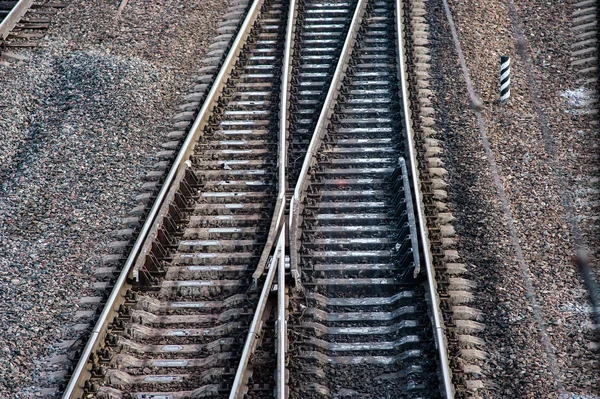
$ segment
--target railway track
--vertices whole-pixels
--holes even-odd
[[[10,33],[33,4],[33,0],[22,0],[18,1],[0,1],[0,39],[5,40],[10,34]]]
[[[428,242],[407,95],[402,3],[377,0],[256,0],[248,8],[246,17],[200,110],[185,111],[196,116],[137,238],[67,386],[62,398],[201,398],[210,397],[249,398],[374,397],[455,397]]]
[[[362,395],[377,397],[434,397],[439,382],[436,372],[435,349],[420,279],[418,237],[414,215],[412,190],[403,154],[407,154],[407,140],[401,136],[403,122],[396,64],[394,3],[371,1],[367,10],[360,1],[356,13],[361,23],[357,30],[354,44],[350,46],[352,65],[347,68],[339,89],[342,94],[336,100],[317,152],[319,158],[311,170],[312,179],[308,181],[302,221],[299,225],[299,267],[303,272],[302,284],[307,291],[296,299],[295,323],[290,330],[294,343],[290,349],[294,397],[330,397]],[[303,84],[300,72],[299,85]]]
[[[46,30],[50,27],[51,18],[60,8],[64,8],[67,4],[63,3],[50,1],[36,2],[33,0],[0,0],[0,47],[8,48],[27,47],[33,47],[37,46],[37,40],[43,37]]]

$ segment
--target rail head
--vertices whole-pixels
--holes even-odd
[[[413,254],[413,259],[414,267],[413,278],[417,278],[420,272],[420,268],[421,264],[419,250],[419,234],[417,230],[415,214],[412,198],[412,191],[408,175],[405,158],[401,157],[399,159],[399,163],[402,173],[402,179],[406,198],[407,216],[411,238],[411,242]]]
[[[5,40],[13,29],[33,4],[33,0],[20,0],[11,10],[7,16],[0,22],[0,39]]]
[[[160,215],[161,210],[177,188],[177,182],[182,179],[189,164],[188,160],[193,152],[196,143],[200,137],[233,69],[241,53],[242,49],[259,14],[265,0],[254,0],[247,14],[204,103],[171,167],[162,187],[132,248],[112,290],[110,295],[85,347],[65,390],[62,399],[78,399],[83,392],[83,386],[89,375],[88,361],[93,352],[99,348],[105,328],[112,318],[119,299],[123,298],[123,291],[129,277],[139,276],[139,265],[135,260],[144,255],[143,251],[151,246],[146,243],[151,237],[151,232]]]
[[[422,200],[422,196],[418,166],[418,162],[415,150],[415,142],[411,112],[406,63],[405,36],[403,25],[404,4],[406,0],[396,0],[396,23],[398,46],[398,65],[401,90],[402,105],[410,162],[410,169],[415,198],[415,211],[418,216],[418,223],[419,237],[423,247],[423,262],[425,267],[427,282],[427,286],[431,299],[431,320],[440,362],[440,369],[442,380],[443,393],[447,399],[454,398],[454,386],[452,382],[451,369],[449,363],[444,322],[441,314],[440,301],[437,292],[437,285],[435,273],[432,262],[431,246],[428,235],[428,229],[425,212]]]
[[[282,225],[274,256],[271,259],[270,266],[267,273],[266,279],[262,288],[258,303],[248,333],[238,366],[230,394],[228,399],[241,399],[245,393],[243,389],[245,385],[245,379],[248,366],[251,357],[254,352],[263,328],[263,320],[264,314],[271,289],[275,280],[275,274],[279,268],[285,267],[284,262],[284,250],[285,246],[284,242],[285,232],[284,225]]]
[[[292,64],[292,54],[297,14],[297,0],[290,0],[288,8],[288,14],[282,64],[279,117],[278,156],[278,196],[266,243],[253,276],[254,286],[258,287],[258,279],[263,275],[270,255],[272,261],[262,291],[254,318],[243,351],[230,394],[230,399],[236,399],[242,396],[244,383],[244,376],[251,356],[256,345],[257,336],[260,332],[259,320],[262,320],[267,297],[274,283],[274,272],[277,271],[277,307],[276,330],[277,341],[276,372],[276,391],[275,395],[277,399],[286,399],[288,391],[286,377],[287,331],[287,324],[285,304],[286,300],[285,267],[286,234],[285,215],[285,210],[287,151],[287,142],[289,123],[289,105]]]
[[[285,224],[282,229],[278,243],[279,264],[277,286],[278,286],[277,299],[276,337],[277,346],[276,349],[276,361],[277,365],[276,370],[276,399],[288,399],[287,378],[287,368],[286,364],[288,345],[287,316],[287,292],[285,270],[286,266],[285,239],[286,237]]]
[[[252,286],[256,287],[257,281],[263,274],[270,254],[276,238],[276,235],[280,228],[281,223],[284,223],[286,186],[287,162],[287,142],[289,123],[289,102],[290,94],[292,54],[295,29],[298,10],[296,0],[291,0],[289,3],[282,66],[280,97],[278,143],[278,195],[275,207],[274,215],[270,226],[266,245],[263,250],[255,271],[252,277],[254,282]]]
[[[278,288],[278,303],[282,301],[279,294],[284,291],[284,286],[285,260],[285,224],[281,224],[274,253],[271,259],[266,278],[262,288],[261,293],[245,342],[229,396],[229,399],[241,399],[246,393],[244,389],[246,382],[248,365],[261,336],[264,325],[264,321],[265,311],[269,297],[275,281],[276,272],[279,271],[277,280]],[[277,399],[284,399],[285,390],[285,350],[282,352],[278,352],[277,365]],[[280,319],[282,310],[285,318],[285,309],[280,309],[278,313],[277,325],[281,326],[285,319]]]

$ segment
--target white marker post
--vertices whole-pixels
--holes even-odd
[[[505,103],[509,99],[510,95],[510,56],[501,56],[500,61],[500,98],[501,102]]]

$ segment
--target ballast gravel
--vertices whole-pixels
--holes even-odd
[[[120,227],[120,220],[133,205],[144,174],[156,160],[153,156],[159,149],[182,93],[186,91],[211,38],[217,35],[216,28],[229,3],[218,0],[193,1],[189,0],[130,1],[119,20],[115,19],[118,1],[73,0],[53,20],[53,26],[36,50],[20,52],[30,59],[0,68],[0,398],[28,398],[39,394],[41,388],[53,385],[49,371],[60,371],[60,366],[48,366],[48,360],[58,353],[60,340],[77,338],[70,329],[78,300],[82,295],[93,295],[94,269],[98,267],[111,231]]]
[[[570,196],[585,243],[592,254],[592,264],[597,266],[598,226],[598,121],[564,94],[579,91],[579,82],[569,62],[572,42],[570,2],[547,2],[539,0],[514,0],[515,7],[525,36],[524,48],[531,61],[532,73],[527,77],[525,61],[518,54],[519,46],[506,1],[472,0],[448,0],[476,93],[483,101],[482,114],[501,183],[507,199],[528,271],[520,267],[502,208],[502,199],[494,186],[493,171],[487,159],[474,113],[469,107],[468,95],[441,1],[430,1],[427,15],[432,27],[432,70],[436,79],[432,88],[436,97],[437,123],[449,157],[445,161],[450,174],[449,194],[455,212],[460,254],[478,285],[474,294],[477,306],[484,312],[486,328],[482,335],[487,345],[488,356],[483,372],[484,389],[478,393],[486,398],[600,398],[600,375],[598,371],[598,355],[592,348],[594,337],[587,293],[571,258],[574,251],[573,231],[569,223],[566,195]],[[511,99],[507,105],[499,104],[499,62],[501,54],[512,56]],[[536,315],[536,300],[540,313]]]

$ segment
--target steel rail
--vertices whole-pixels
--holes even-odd
[[[239,57],[254,22],[257,18],[264,0],[254,0],[254,1],[226,58],[224,64],[216,78],[209,94],[192,126],[172,167],[162,188],[143,228],[143,232],[147,232],[153,224],[155,218],[161,203],[167,192],[174,181],[174,177],[180,168],[184,167],[185,162],[190,158],[195,148],[196,143],[200,137],[216,104],[216,103],[226,84],[228,78],[235,67],[235,63]],[[139,267],[136,266],[132,272],[132,278],[139,279]],[[133,250],[138,250],[144,240],[137,240]]]
[[[278,201],[281,205],[281,221],[277,224],[283,224],[279,238],[280,254],[278,280],[276,334],[277,340],[276,353],[277,351],[276,385],[277,389],[276,394],[276,399],[288,399],[286,362],[288,341],[286,303],[287,288],[285,281],[285,248],[287,231],[284,220],[285,202],[285,197],[287,189],[287,180],[286,176],[289,122],[289,106],[292,64],[292,53],[298,9],[296,0],[290,0],[288,15],[282,72],[282,77],[280,97],[280,114],[279,159],[280,163],[279,176],[279,195]]]
[[[411,113],[409,102],[408,84],[405,60],[406,55],[404,47],[405,39],[402,20],[404,0],[396,0],[396,22],[398,46],[398,66],[400,78],[402,103],[410,162],[411,176],[414,189],[416,213],[418,214],[418,220],[420,239],[423,246],[423,257],[427,278],[427,284],[431,302],[431,320],[434,331],[434,335],[439,355],[443,389],[446,399],[454,398],[454,388],[451,377],[451,370],[449,364],[444,324],[439,306],[439,298],[437,294],[437,283],[435,277],[435,271],[432,264],[431,246],[428,235],[428,229],[423,205],[417,160],[415,150],[415,142],[413,136]]]
[[[286,363],[288,335],[287,334],[286,300],[287,290],[285,282],[285,241],[286,235],[285,226],[284,224],[278,241],[279,253],[279,261],[277,301],[277,305],[276,336],[277,340],[276,351],[277,352],[276,385],[277,389],[276,394],[276,399],[286,399],[288,396]]]
[[[278,196],[275,207],[274,212],[266,242],[260,257],[255,271],[254,271],[252,276],[253,280],[252,289],[256,289],[258,285],[258,279],[263,275],[268,259],[271,254],[277,232],[279,229],[284,219],[285,207],[285,192],[282,194],[278,194]]]
[[[411,240],[413,252],[413,259],[414,267],[413,278],[417,278],[420,272],[420,266],[421,264],[419,250],[419,238],[415,236],[415,240]],[[416,219],[412,200],[408,200],[406,203],[407,211],[407,216],[409,223],[409,228],[411,232],[411,235],[418,236],[416,225]],[[402,173],[404,189],[410,199],[412,199],[411,189],[407,170],[406,162],[404,158],[400,156],[399,163]]]
[[[291,54],[297,14],[297,4],[296,0],[291,0],[289,4],[289,9],[286,30],[286,35],[284,52],[282,66],[279,118],[279,143],[278,166],[278,195],[275,207],[274,213],[265,247],[258,262],[256,270],[253,274],[254,286],[256,286],[258,280],[264,272],[268,257],[271,253],[275,238],[280,226],[284,219],[285,207],[285,198],[287,186],[286,172],[287,160],[287,137],[289,122],[289,109],[288,105],[290,96],[289,87],[291,83],[291,66],[292,58]]]
[[[290,270],[295,282],[295,287],[300,290],[302,289],[301,278],[298,256],[299,250],[297,243],[297,234],[299,226],[299,215],[301,211],[301,204],[304,198],[305,192],[309,182],[308,177],[308,171],[315,161],[315,157],[322,141],[323,136],[331,117],[337,96],[341,87],[344,76],[348,66],[348,62],[352,54],[352,49],[356,40],[361,21],[366,8],[367,0],[358,0],[348,32],[331,82],[317,123],[308,148],[294,192],[293,196],[290,201],[289,213],[290,241]]]
[[[95,326],[64,392],[63,399],[75,399],[83,390],[83,384],[86,378],[85,373],[89,357],[97,350],[106,331],[110,315],[114,314],[117,301],[122,297],[121,289],[130,274],[137,280],[139,276],[139,267],[134,265],[140,254],[150,246],[149,234],[159,216],[160,211],[169,195],[174,193],[177,187],[175,183],[182,178],[189,163],[188,161],[215,105],[232,71],[245,43],[254,22],[257,18],[264,0],[254,0],[241,27],[201,109],[188,134],[174,162],[138,236],[100,316]]]
[[[20,0],[11,10],[7,16],[0,22],[0,39],[5,40],[16,25],[33,4],[33,0]]]
[[[254,351],[263,328],[263,319],[264,313],[269,296],[275,277],[275,273],[278,268],[285,268],[283,255],[285,248],[284,240],[285,234],[285,228],[282,224],[276,251],[272,258],[265,282],[263,286],[257,307],[252,320],[236,373],[230,394],[228,399],[241,399],[245,393],[243,390],[245,383],[245,376],[250,359]]]
[[[234,399],[239,399],[242,395],[245,382],[244,378],[250,358],[256,346],[256,342],[262,330],[262,320],[266,302],[274,280],[272,273],[278,268],[278,281],[276,333],[278,338],[277,344],[276,399],[283,399],[287,398],[285,359],[286,355],[287,331],[285,300],[285,244],[286,232],[284,220],[285,208],[287,152],[287,147],[289,88],[291,81],[291,55],[297,8],[295,0],[290,0],[286,31],[285,46],[282,65],[282,75],[280,96],[278,153],[278,196],[267,240],[253,276],[253,286],[257,287],[259,278],[263,275],[273,248],[274,238],[278,237],[271,263],[261,294],[257,308],[243,350],[229,398]]]

